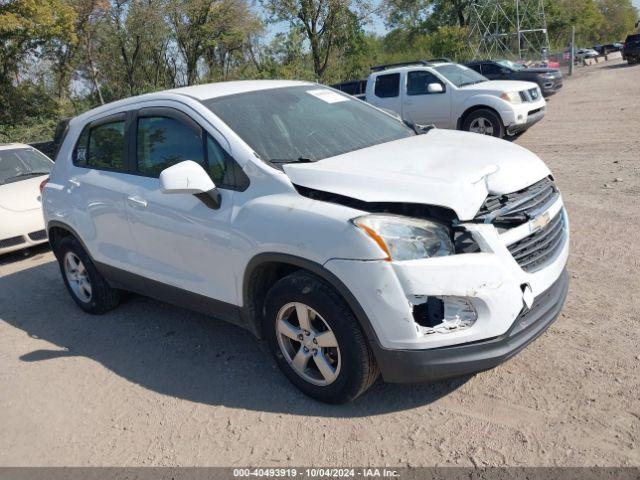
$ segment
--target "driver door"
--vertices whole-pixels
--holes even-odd
[[[154,281],[231,304],[235,303],[234,254],[230,245],[230,222],[235,186],[233,177],[241,171],[234,161],[215,138],[184,113],[175,109],[154,107],[138,110],[131,140],[137,176],[137,180],[126,193],[126,200],[132,234],[136,245],[136,262],[141,273],[149,280],[147,289],[161,289]],[[161,192],[159,179],[160,171],[185,160],[192,160],[202,165],[217,186],[221,195],[221,206],[214,210],[193,194],[166,194]]]
[[[426,125],[433,124],[440,128],[450,128],[451,124],[451,92],[445,83],[429,71],[423,70],[415,70],[407,73],[406,85],[403,94],[403,105],[402,114],[403,118],[414,123]],[[439,84],[442,88],[442,92],[436,93],[429,93],[429,84]]]

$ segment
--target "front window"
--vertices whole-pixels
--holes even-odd
[[[442,75],[458,88],[479,83],[488,81],[488,79],[482,75],[460,64],[445,64],[434,67],[436,71]]]
[[[28,148],[23,148],[19,149],[14,149],[0,150],[0,185],[11,183],[43,175],[48,175],[52,168],[52,163],[46,156],[34,149]]]
[[[507,68],[516,71],[526,70],[524,69],[527,68],[522,65],[515,62],[513,62],[509,60],[498,60],[497,63]]]
[[[329,89],[313,85],[255,91],[206,100],[205,105],[232,129],[264,160],[279,163],[300,160],[315,161],[415,135],[415,132],[396,119],[356,99]]]

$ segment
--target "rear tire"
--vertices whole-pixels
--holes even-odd
[[[77,305],[85,311],[92,314],[101,314],[113,309],[120,303],[120,291],[112,288],[96,268],[94,264],[79,242],[73,237],[69,236],[62,239],[58,244],[55,252],[58,259],[61,272],[66,288]]]
[[[266,298],[263,331],[278,364],[283,373],[297,388],[310,397],[325,403],[338,404],[353,400],[366,391],[375,381],[379,373],[372,351],[355,317],[343,299],[328,285],[318,278],[306,272],[296,272],[279,280],[269,291]]]
[[[492,136],[499,138],[503,138],[505,134],[505,128],[498,114],[492,110],[483,108],[473,111],[465,117],[462,123],[462,130]]]

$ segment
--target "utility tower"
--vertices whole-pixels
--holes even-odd
[[[543,0],[473,0],[470,12],[469,27],[470,35],[469,40],[474,58],[542,59],[549,51],[549,41]]]

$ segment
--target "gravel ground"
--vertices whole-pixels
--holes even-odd
[[[515,358],[494,370],[463,379],[429,385],[377,385],[353,404],[337,407],[315,403],[296,391],[277,370],[264,345],[236,327],[136,296],[108,316],[94,317],[83,314],[67,296],[51,253],[43,248],[24,258],[21,254],[0,258],[0,465],[126,465],[396,466],[475,465],[640,466],[640,293],[640,213],[640,68],[616,62],[583,69],[549,103],[548,117],[517,141],[540,155],[554,171],[572,221],[571,290],[564,312],[549,331]]]

